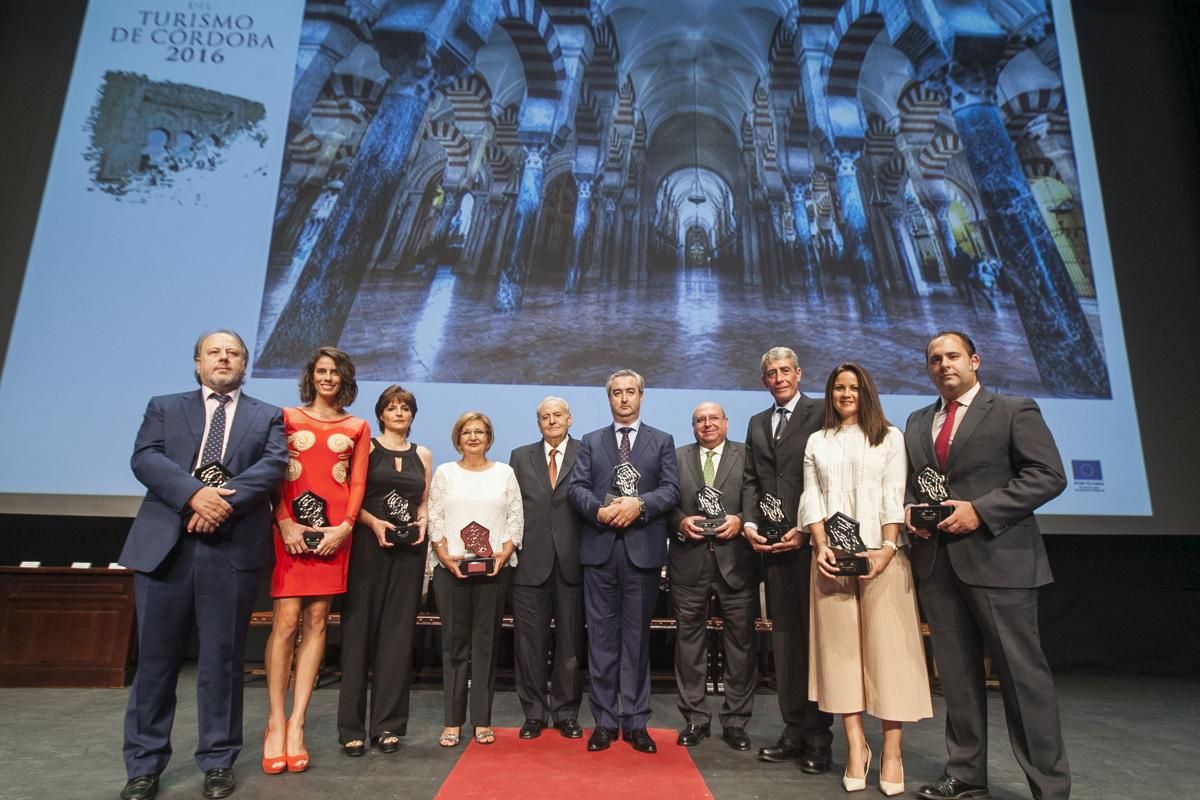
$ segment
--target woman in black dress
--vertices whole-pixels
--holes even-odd
[[[347,590],[342,613],[342,675],[338,715],[339,740],[347,756],[363,756],[370,741],[383,753],[396,752],[407,728],[415,627],[425,565],[427,506],[432,466],[432,452],[407,440],[418,407],[414,395],[396,384],[385,389],[374,407],[382,433],[371,441],[365,498],[354,530]],[[368,738],[367,673],[372,673]],[[406,539],[396,534],[405,534],[405,520],[417,529]]]

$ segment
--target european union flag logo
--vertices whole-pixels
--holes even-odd
[[[1100,460],[1072,460],[1072,465],[1073,477],[1075,481],[1101,481],[1103,480]]]

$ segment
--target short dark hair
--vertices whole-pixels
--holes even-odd
[[[843,372],[850,372],[855,376],[859,387],[859,399],[858,422],[870,445],[874,447],[882,443],[886,436],[889,423],[884,413],[874,381],[866,369],[856,363],[848,362],[836,366],[828,377],[825,388],[823,428],[827,430],[839,427],[842,421],[836,411],[833,398],[833,389],[838,375]]]
[[[308,404],[313,402],[317,395],[313,375],[317,362],[323,357],[327,357],[334,361],[336,371],[341,379],[341,385],[335,403],[339,409],[344,409],[353,403],[357,396],[358,388],[355,378],[356,372],[354,364],[348,354],[333,346],[322,346],[314,352],[304,367],[299,379],[299,392],[302,403]]]
[[[194,346],[194,361],[198,360],[200,356],[203,343],[210,337],[219,334],[224,334],[236,339],[243,352],[244,360],[248,366],[249,358],[249,352],[242,337],[236,331],[226,328],[219,328],[202,332],[197,339]],[[201,378],[198,370],[194,370],[194,376],[198,384],[202,384]],[[245,376],[243,373],[243,383]]]
[[[929,346],[936,339],[948,336],[954,336],[960,339],[967,351],[968,357],[976,355],[976,348],[970,336],[964,332],[957,330],[946,329],[939,331],[930,338],[925,349],[926,360],[928,357]]]
[[[392,384],[383,390],[374,406],[380,432],[384,431],[382,414],[394,400],[399,400],[402,404],[407,405],[412,413],[414,420],[418,409],[415,395],[397,384]]]

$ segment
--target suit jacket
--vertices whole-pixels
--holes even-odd
[[[200,390],[154,397],[150,400],[136,438],[131,464],[135,476],[148,489],[118,561],[123,565],[140,572],[154,572],[184,534],[184,512],[192,495],[204,485],[192,473],[205,429],[205,409]],[[233,515],[215,534],[197,534],[226,554],[232,567],[241,570],[256,570],[270,564],[273,559],[270,498],[282,478],[288,459],[282,414],[279,408],[241,393],[232,421],[223,461],[224,466],[234,475],[226,487],[237,491],[226,498],[233,508]]]
[[[583,437],[570,478],[569,498],[582,517],[583,525],[580,546],[581,563],[585,565],[602,565],[608,560],[618,533],[622,536],[631,561],[640,568],[661,568],[667,561],[667,517],[679,500],[678,470],[673,437],[642,422],[631,450],[630,461],[640,474],[637,492],[646,505],[644,515],[623,531],[600,526],[595,516],[613,484],[613,471],[619,461],[613,425],[608,425]]]
[[[568,488],[579,445],[578,439],[568,437],[555,488],[550,486],[543,440],[512,450],[509,463],[516,475],[521,490],[524,513],[524,535],[519,561],[515,569],[514,583],[518,585],[541,585],[549,578],[556,556],[564,580],[570,584],[579,584],[582,578],[579,556],[581,521],[579,514],[568,498]]]
[[[949,451],[945,472],[950,498],[972,501],[983,523],[979,529],[966,535],[934,535],[926,539],[913,537],[912,558],[915,573],[921,578],[930,575],[937,547],[947,546],[949,560],[956,573],[966,584],[1005,588],[1033,588],[1053,581],[1034,511],[1066,489],[1066,482],[1060,455],[1036,403],[1028,398],[996,395],[982,388],[965,411]],[[911,413],[906,426],[905,441],[911,468],[905,501],[916,504],[923,501],[917,493],[914,478],[926,465],[938,469],[933,447],[932,428],[937,402]]]
[[[670,531],[676,534],[684,517],[701,514],[696,499],[697,493],[704,485],[701,447],[694,443],[678,448],[677,457],[680,469],[680,503],[672,512]],[[716,560],[723,578],[735,590],[756,582],[758,560],[745,537],[737,536],[730,540],[714,540]],[[745,444],[726,440],[714,480],[714,488],[722,492],[721,499],[727,514],[742,516],[742,485],[745,466]],[[669,576],[672,583],[695,584],[699,581],[704,562],[708,555],[708,543],[688,539],[681,541],[676,537],[669,542]]]
[[[746,455],[742,486],[743,497],[742,504],[746,521],[761,524],[758,502],[763,493],[770,492],[781,498],[784,511],[792,525],[796,525],[800,497],[803,490],[803,465],[805,449],[809,435],[821,428],[823,418],[822,405],[802,394],[779,443],[774,443],[771,431],[772,416],[775,412],[775,404],[750,418],[746,438]]]

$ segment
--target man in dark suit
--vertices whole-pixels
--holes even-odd
[[[1032,399],[995,395],[978,383],[979,358],[967,334],[943,331],[928,343],[925,366],[941,398],[909,416],[904,437],[910,461],[909,504],[922,501],[915,478],[928,467],[945,475],[953,513],[938,524],[938,533],[913,529],[912,561],[945,699],[948,760],[942,778],[919,789],[919,797],[946,800],[987,796],[987,707],[984,666],[985,649],[998,673],[1012,747],[1036,798],[1062,800],[1069,796],[1070,780],[1052,676],[1039,641],[1036,589],[1053,581],[1034,511],[1061,493],[1066,485],[1060,455],[1036,403]]]
[[[536,409],[541,440],[513,450],[509,461],[521,488],[524,512],[524,538],[512,588],[516,678],[516,689],[526,718],[519,735],[524,739],[538,738],[547,721],[547,653],[553,616],[555,640],[548,709],[554,725],[565,738],[582,738],[582,729],[577,720],[582,691],[579,661],[582,627],[580,590],[582,573],[579,557],[580,516],[567,497],[567,487],[580,443],[569,435],[571,416],[566,400],[547,396]]]
[[[178,673],[191,628],[195,623],[199,642],[197,690],[199,737],[195,760],[204,773],[203,797],[221,799],[235,790],[232,766],[242,748],[243,650],[248,623],[264,569],[272,560],[270,497],[288,464],[281,410],[241,393],[247,362],[246,346],[235,331],[221,330],[199,337],[193,356],[200,390],[151,398],[133,448],[132,472],[148,489],[118,561],[134,571],[139,660],[125,715],[123,752],[129,779],[121,795],[122,800],[149,800],[157,794],[158,778],[170,759]],[[225,475],[206,482],[195,476],[202,467]]]
[[[596,726],[586,746],[592,751],[608,749],[621,728],[625,739],[639,752],[656,752],[656,745],[645,729],[650,715],[650,621],[657,596],[661,570],[667,559],[667,517],[679,501],[678,472],[673,437],[640,421],[640,409],[644,392],[644,379],[633,370],[620,370],[607,379],[606,390],[614,422],[583,437],[571,475],[568,497],[584,519],[579,553],[584,569],[584,602],[588,631],[589,695]],[[638,472],[633,481],[631,467]]]
[[[808,645],[810,553],[805,534],[796,527],[799,501],[803,488],[803,459],[808,436],[822,427],[822,405],[798,392],[802,373],[793,350],[775,346],[761,357],[762,382],[775,400],[771,407],[751,417],[746,436],[746,455],[743,487],[744,535],[763,557],[773,648],[778,701],[785,728],[777,744],[759,749],[758,759],[770,762],[798,761],[802,771],[812,774],[827,772],[831,768],[832,715],[820,711],[816,703],[808,700]],[[757,530],[762,521],[758,502],[766,492],[779,498],[790,529],[776,544],[770,544]]]
[[[708,660],[707,631],[709,596],[715,592],[721,608],[724,658],[724,700],[720,715],[724,741],[735,750],[748,751],[752,745],[745,729],[751,715],[757,679],[757,651],[754,625],[758,603],[758,557],[742,536],[742,484],[745,461],[745,445],[727,440],[728,420],[720,404],[703,401],[692,412],[692,426],[696,442],[677,449],[680,472],[680,503],[672,513],[672,530],[677,534],[669,549],[669,577],[677,624],[675,663],[680,710],[686,721],[677,741],[682,746],[695,746],[710,735],[710,715],[706,703],[706,677]],[[698,494],[708,486],[719,492],[720,508],[702,509]],[[707,520],[720,525],[704,536],[700,524]]]

